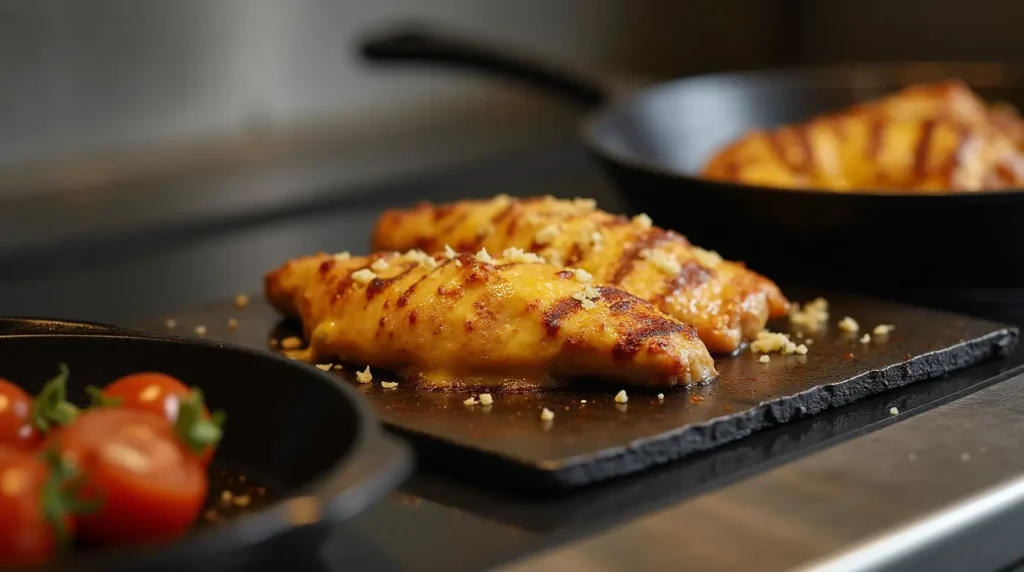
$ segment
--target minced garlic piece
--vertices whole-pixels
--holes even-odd
[[[479,404],[476,398],[471,396],[463,401],[464,406],[471,406]]]
[[[769,355],[765,354],[761,355],[758,361],[763,364],[769,363],[771,359]]]
[[[494,260],[487,251],[485,247],[480,249],[480,251],[476,253],[475,258],[477,261],[487,263],[494,263]]]
[[[596,208],[596,200],[591,198],[584,198],[578,197],[573,200],[573,204],[578,207],[589,210]]]
[[[432,269],[437,267],[437,262],[434,257],[419,249],[411,249],[402,255],[401,259],[408,262],[414,262],[421,266]]]
[[[503,258],[510,262],[519,263],[545,263],[545,259],[536,254],[525,252],[523,249],[515,247],[511,247],[504,250],[502,254]]]
[[[584,310],[588,310],[594,308],[596,305],[594,301],[600,298],[601,295],[600,290],[590,285],[587,285],[580,291],[572,295],[572,298],[578,300],[581,304]]]
[[[551,243],[557,237],[561,230],[556,224],[550,224],[537,231],[534,238],[534,242],[539,245],[546,245]]]
[[[445,243],[444,252],[445,256],[449,259],[454,259],[459,254],[449,245]]]
[[[648,229],[653,226],[653,222],[651,218],[646,213],[642,213],[633,217],[632,221],[639,226],[644,229]]]
[[[674,257],[662,250],[658,250],[644,249],[640,255],[642,259],[649,260],[659,270],[668,275],[678,275],[682,270],[681,264]]]
[[[860,339],[861,344],[866,344],[870,343],[871,339],[871,335],[869,334],[864,334]]]
[[[793,325],[800,326],[815,330],[819,329],[826,324],[829,318],[829,305],[826,299],[818,298],[806,304],[801,308],[799,304],[793,304],[790,314],[790,320]]]
[[[545,407],[542,410],[540,417],[542,421],[549,422],[553,420],[555,416],[554,412],[549,409]]]
[[[283,349],[290,350],[299,348],[302,344],[302,340],[295,336],[290,336],[285,338],[280,341],[280,345]]]
[[[885,336],[892,332],[895,328],[895,326],[890,324],[890,325],[883,324],[881,325],[877,325],[873,330],[874,335],[879,336]]]
[[[317,364],[314,366],[322,371],[328,371],[332,368],[332,364]]]
[[[700,265],[706,268],[711,268],[716,266],[723,261],[718,252],[705,250],[698,247],[694,247],[692,252],[695,259]]]
[[[385,389],[394,389],[398,387],[398,382],[392,382],[385,381],[381,382],[381,387]]]
[[[750,345],[751,350],[760,353],[769,353],[778,351],[785,355],[796,353],[798,346],[793,342],[789,338],[786,334],[763,331],[757,334],[757,338]]]
[[[339,364],[332,365],[334,370],[342,370],[343,368],[343,366]]]
[[[795,347],[795,353],[799,355],[806,355],[809,351],[806,345],[802,344],[800,344]]]
[[[487,393],[483,393],[479,395],[479,400],[480,404],[485,406],[489,406],[493,404],[493,398],[491,394]]]
[[[241,293],[235,296],[234,301],[235,305],[240,308],[244,308],[249,305],[250,299],[249,294]]]
[[[628,396],[625,390],[621,390],[615,395],[614,400],[615,402],[620,404],[628,402]]]
[[[897,415],[898,415],[899,411],[897,407],[893,407],[889,410],[889,414],[894,416]]]
[[[372,376],[369,364],[364,371],[356,371],[356,378],[357,382],[363,384],[372,382]]]
[[[846,332],[857,332],[859,329],[859,324],[852,318],[846,315],[838,324],[839,329]]]
[[[383,272],[389,269],[389,264],[387,260],[383,258],[379,258],[372,263],[370,267],[374,272]]]
[[[574,279],[579,282],[588,283],[592,282],[593,276],[587,271],[583,269],[573,269]]]
[[[351,254],[347,251],[342,251],[344,252],[337,253],[333,255],[334,259],[338,261],[346,261],[351,258]]]
[[[665,399],[665,395],[663,393],[659,393],[658,392],[657,397],[659,400],[663,400]]]
[[[199,336],[203,336],[207,334],[207,330],[206,326],[202,325],[197,325],[194,330],[195,334]]]
[[[462,261],[460,259],[456,259],[454,260],[454,264],[457,268],[461,268],[463,265]]]
[[[369,269],[365,268],[354,272],[351,274],[351,278],[358,283],[363,284],[368,284],[377,277],[375,273]]]

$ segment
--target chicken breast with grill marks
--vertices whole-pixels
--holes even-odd
[[[418,250],[406,253],[382,252],[364,258],[323,254],[294,260],[266,275],[266,298],[284,314],[300,318],[314,358],[331,358],[384,368],[431,388],[498,387],[508,389],[539,388],[571,378],[596,378],[657,387],[708,381],[716,376],[713,360],[693,328],[662,314],[652,304],[617,289],[588,281],[589,276],[537,262],[537,258],[514,248],[496,260],[484,252],[475,255],[429,256]]]
[[[616,216],[597,209],[592,200],[558,200],[551,197],[520,199],[497,197],[491,200],[458,202],[444,205],[423,204],[410,210],[384,212],[374,231],[374,248],[393,250],[416,248],[439,251],[447,245],[456,250],[470,253],[484,246],[493,252],[516,246],[538,254],[557,265],[584,269],[593,275],[596,282],[609,284],[648,301],[673,318],[694,326],[710,352],[731,353],[758,335],[770,317],[783,316],[789,304],[773,281],[747,269],[742,263],[726,261],[714,253],[694,246],[682,235],[653,226],[650,218]]]

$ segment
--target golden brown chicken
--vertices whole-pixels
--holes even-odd
[[[465,201],[444,205],[423,204],[410,210],[384,212],[374,231],[374,248],[389,250],[416,248],[439,251],[447,246],[459,252],[474,252],[483,247],[493,252],[514,246],[541,255],[551,264],[586,270],[597,282],[615,286],[654,304],[666,314],[695,327],[708,349],[719,354],[733,352],[763,329],[768,318],[786,314],[788,304],[775,283],[745,268],[743,264],[724,260],[716,254],[693,246],[682,235],[653,226],[649,217],[625,218],[596,209],[592,200],[567,201],[550,198],[513,199],[504,196],[482,201]]]
[[[1024,186],[1024,155],[1017,146],[1024,141],[1024,126],[1014,112],[1004,107],[990,107],[961,82],[951,81],[937,84],[910,87],[896,94],[834,114],[820,116],[800,125],[784,126],[772,131],[755,130],[716,153],[705,167],[702,176],[710,179],[784,188],[814,188],[841,191],[864,189],[914,190],[923,192],[970,191]]]
[[[507,389],[540,388],[556,381],[582,377],[599,378],[646,386],[668,386],[709,381],[716,375],[713,360],[692,328],[666,316],[650,304],[620,290],[588,281],[588,276],[537,262],[535,257],[514,248],[498,259],[486,254],[454,256],[428,256],[421,251],[377,253],[368,257],[320,254],[291,261],[266,276],[266,297],[284,314],[301,318],[313,357],[339,359],[388,369],[430,388],[499,387]]]

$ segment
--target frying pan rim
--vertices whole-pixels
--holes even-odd
[[[588,114],[582,121],[580,127],[582,144],[585,150],[599,159],[629,171],[673,180],[686,185],[697,184],[709,186],[720,192],[757,192],[780,198],[793,193],[808,196],[852,197],[884,201],[913,200],[918,202],[962,200],[966,197],[1019,199],[1024,193],[1024,187],[950,193],[922,193],[866,189],[858,189],[842,192],[817,188],[788,188],[753,185],[705,179],[636,155],[618,152],[598,135],[598,130],[610,124],[612,118],[621,116],[634,109],[642,108],[642,102],[658,93],[680,91],[686,87],[709,81],[766,81],[789,75],[809,77],[830,74],[865,72],[893,72],[902,68],[917,67],[962,67],[966,69],[987,70],[1005,78],[1012,72],[1024,76],[1024,64],[1006,62],[917,60],[919,61],[877,62],[866,61],[827,65],[782,67],[759,70],[741,70],[694,75],[661,82],[639,89]],[[1020,83],[993,82],[986,87],[1020,87]]]
[[[343,491],[331,491],[331,484],[370,452],[373,446],[388,445],[397,456],[388,463],[397,467],[388,479],[372,479],[388,490],[405,476],[411,467],[411,453],[405,444],[385,434],[375,414],[355,390],[335,376],[302,362],[271,352],[237,344],[210,339],[157,333],[88,321],[66,320],[52,318],[0,316],[2,322],[44,323],[48,326],[60,325],[83,330],[63,332],[39,331],[0,333],[0,343],[12,339],[43,339],[66,338],[92,340],[128,340],[229,352],[253,359],[268,360],[301,373],[340,393],[351,407],[356,419],[355,437],[347,453],[335,460],[318,475],[267,507],[232,519],[228,525],[221,528],[207,527],[190,531],[182,538],[173,542],[146,546],[113,548],[81,555],[73,554],[56,559],[39,570],[58,570],[73,569],[77,566],[101,566],[105,563],[128,565],[135,559],[158,560],[185,553],[205,554],[226,547],[229,552],[245,529],[271,530],[254,541],[242,541],[241,545],[251,547],[302,526],[288,521],[291,509],[301,499],[316,497],[321,508],[316,520],[306,525],[321,525],[335,521],[330,512]],[[349,488],[364,489],[369,483],[350,484]]]

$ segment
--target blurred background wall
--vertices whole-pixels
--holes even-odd
[[[465,73],[441,73],[421,68],[373,70],[354,57],[353,45],[361,33],[389,22],[422,19],[539,54],[621,81],[639,82],[708,71],[839,60],[892,59],[1020,59],[1024,48],[1016,38],[1024,4],[993,0],[869,0],[847,1],[779,0],[233,0],[0,0],[0,193],[14,193],[52,185],[73,166],[119,165],[158,170],[161,166],[235,156],[227,142],[312,130],[359,145],[375,140],[380,147],[402,137],[446,138],[472,128],[478,135],[474,150],[515,139],[516,130],[535,138],[572,137],[577,111],[530,91]]]

